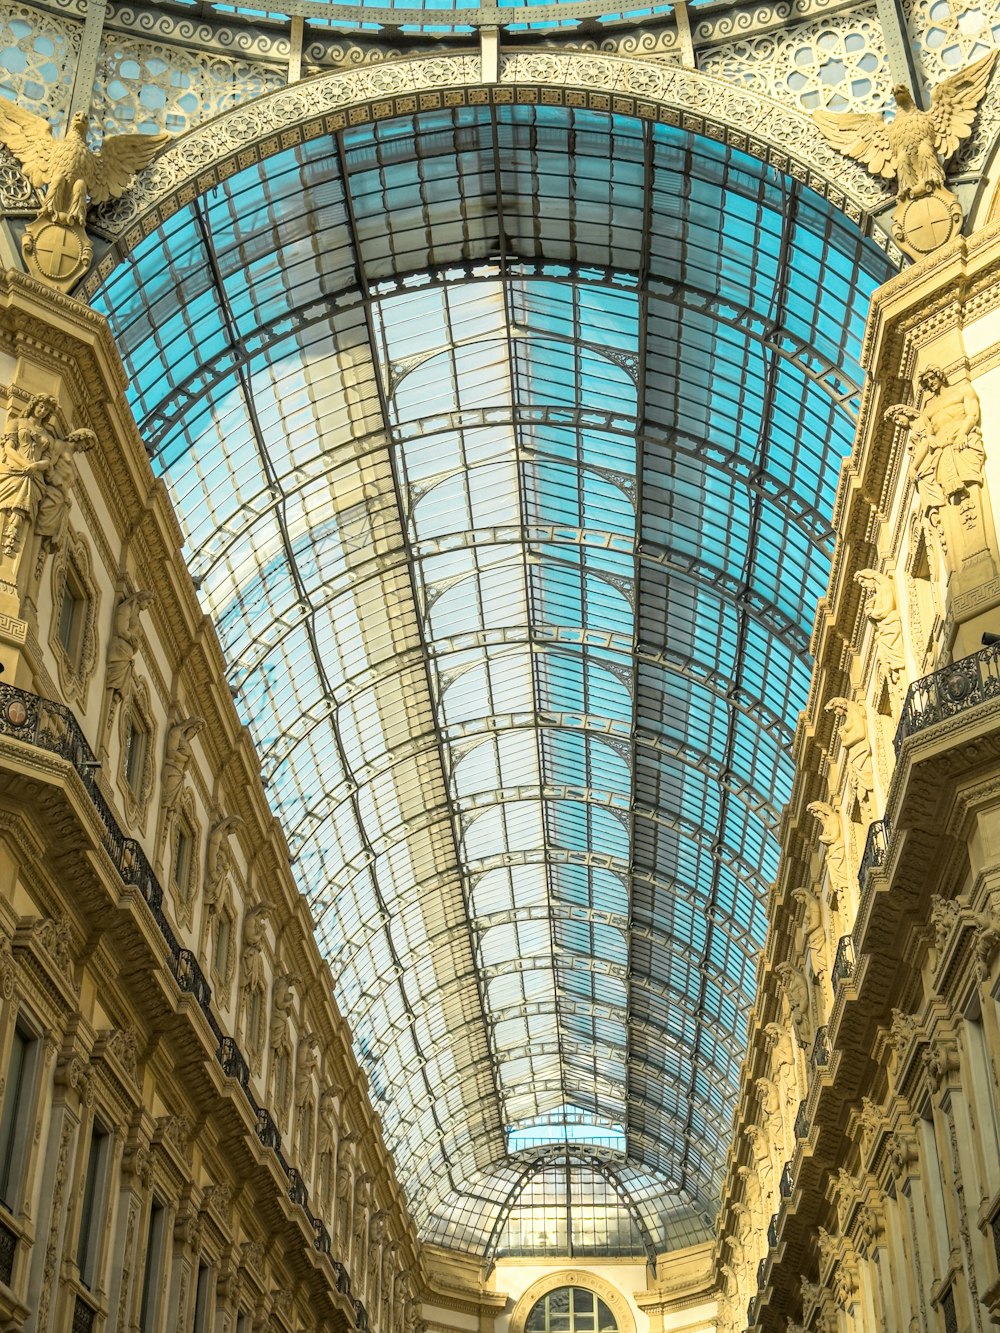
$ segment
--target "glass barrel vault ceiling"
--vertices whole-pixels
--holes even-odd
[[[435,112],[358,128],[275,155],[180,210],[111,275],[98,299],[124,354],[136,418],[182,519],[189,565],[221,636],[240,710],[256,739],[271,802],[282,823],[401,1177],[425,1237],[478,1252],[494,1248],[525,1184],[538,1193],[553,1153],[590,1163],[622,1198],[657,1249],[701,1238],[713,1222],[764,930],[764,893],[776,870],[778,814],[790,791],[792,730],[807,693],[809,628],[829,571],[829,520],[839,463],[852,441],[863,320],[871,290],[891,273],[886,257],[818,196],[745,155],[674,128],[588,112],[516,106]]]

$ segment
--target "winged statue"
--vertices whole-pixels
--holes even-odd
[[[126,191],[134,175],[151,161],[158,151],[172,136],[166,133],[116,135],[105,138],[98,154],[87,148],[88,116],[83,113],[75,114],[64,137],[56,140],[48,121],[11,102],[0,99],[0,139],[14,154],[32,185],[46,191],[39,216],[62,226],[85,226],[88,203],[96,204],[120,197]]]
[[[919,110],[905,84],[893,87],[897,115],[889,122],[879,113],[834,113],[824,110],[813,111],[813,120],[832,148],[861,162],[872,174],[897,181],[897,195],[900,202],[922,197],[946,186],[944,166],[959,146],[971,133],[977,110],[986,90],[998,51],[994,51],[950,77],[932,90],[930,111]]]

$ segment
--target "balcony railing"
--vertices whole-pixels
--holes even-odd
[[[780,1197],[785,1200],[790,1199],[793,1191],[793,1186],[792,1165],[790,1161],[786,1161],[782,1169],[779,1186]]]
[[[858,882],[863,891],[870,870],[885,863],[888,852],[888,845],[891,829],[887,820],[876,820],[869,825],[864,849],[858,872]]]
[[[0,1282],[9,1287],[12,1278],[15,1258],[18,1242],[18,1235],[2,1221],[0,1221]]]
[[[810,1058],[813,1069],[821,1069],[826,1068],[829,1062],[830,1052],[827,1027],[825,1025],[818,1028],[815,1036]]]
[[[772,1215],[768,1225],[767,1234],[768,1244],[770,1249],[776,1249],[778,1242],[777,1230],[778,1228],[778,1213]]]
[[[804,1139],[808,1137],[810,1128],[810,1124],[807,1112],[807,1106],[806,1099],[802,1099],[799,1104],[794,1124],[794,1130],[795,1134],[798,1139]]]
[[[216,1056],[225,1074],[238,1082],[249,1105],[261,1142],[273,1149],[290,1184],[289,1196],[307,1212],[317,1250],[323,1247],[326,1228],[309,1210],[306,1186],[282,1154],[280,1133],[269,1111],[258,1104],[250,1088],[249,1067],[234,1038],[225,1036],[211,1005],[211,989],[194,953],[182,947],[162,909],[163,892],[140,844],[124,834],[97,783],[99,765],[73,713],[64,706],[0,682],[0,734],[54,754],[68,761],[82,781],[99,819],[101,841],[123,884],[137,889],[145,901],[169,951],[171,969],[179,987],[194,996],[217,1041]],[[8,1265],[12,1270],[17,1237],[0,1223],[0,1279]],[[345,1269],[334,1260],[339,1290],[350,1296],[350,1279]],[[368,1327],[368,1317],[361,1300],[353,1301],[358,1329]]]
[[[852,935],[844,935],[838,942],[835,958],[831,974],[831,978],[834,989],[843,981],[851,978],[854,974],[856,961]]]
[[[1000,645],[990,645],[915,682],[908,689],[894,743],[896,752],[908,736],[981,704],[1000,697]]]
[[[766,1282],[766,1259],[761,1259],[758,1264],[756,1277],[758,1291],[763,1290]]]

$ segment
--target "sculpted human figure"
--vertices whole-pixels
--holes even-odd
[[[204,892],[205,903],[211,906],[216,903],[231,864],[230,836],[244,824],[241,818],[228,814],[214,824],[208,838],[206,857],[206,870]]]
[[[863,811],[870,801],[874,787],[871,746],[867,734],[867,725],[863,708],[855,701],[837,695],[825,705],[824,711],[836,713],[841,718],[840,739],[845,751],[848,772],[858,800]]]
[[[124,693],[131,679],[133,663],[141,641],[140,613],[154,601],[154,595],[149,591],[141,589],[132,594],[123,596],[116,606],[107,657],[106,686],[118,696]]]
[[[801,887],[792,891],[791,897],[803,908],[802,925],[803,939],[806,955],[809,959],[812,973],[817,982],[826,975],[827,967],[826,933],[822,917],[822,910],[818,897],[812,889]]]
[[[72,450],[69,440],[60,441],[52,423],[58,404],[50,394],[36,394],[31,397],[22,411],[8,418],[6,429],[0,439],[0,518],[2,522],[2,550],[9,557],[15,557],[22,547],[26,533],[35,522],[46,486],[46,476],[61,443]]]
[[[294,1002],[293,988],[298,982],[298,976],[291,973],[281,973],[275,976],[272,992],[270,1025],[269,1032],[269,1048],[273,1051],[277,1050],[282,1044],[287,1030],[290,1011]]]
[[[167,733],[161,780],[162,795],[164,807],[169,811],[175,807],[183,782],[184,777],[193,757],[191,741],[204,728],[205,722],[202,717],[193,717],[174,724]]]
[[[90,430],[82,429],[71,432],[66,438],[54,437],[50,461],[39,502],[36,520],[36,530],[43,540],[43,550],[52,551],[59,549],[65,540],[71,506],[70,498],[72,489],[78,478],[74,454],[88,451],[97,444],[97,436]]]
[[[273,909],[270,903],[261,903],[250,909],[245,916],[243,926],[243,948],[241,964],[241,974],[242,984],[245,989],[261,984],[264,978],[263,949],[268,920]]]
[[[812,1019],[808,984],[800,971],[788,962],[782,962],[775,969],[778,980],[788,1001],[792,1024],[800,1046],[807,1049],[812,1039]]]
[[[310,1031],[298,1042],[295,1082],[294,1086],[296,1107],[300,1108],[306,1104],[312,1088],[312,1081],[319,1062],[319,1051],[318,1040],[315,1034]]]
[[[892,580],[886,575],[870,567],[856,571],[855,580],[867,594],[866,615],[874,626],[878,658],[885,674],[895,684],[905,669],[902,620],[896,604]]]
[[[335,1157],[337,1152],[340,1130],[341,1098],[336,1087],[330,1086],[322,1091],[319,1106],[319,1126],[317,1148],[320,1157],[326,1156]]]
[[[835,895],[847,887],[848,880],[845,849],[841,829],[840,816],[827,802],[813,801],[807,805],[807,810],[820,824],[819,840],[826,850],[825,860],[832,891]]]
[[[939,510],[946,505],[958,506],[963,526],[973,528],[978,520],[977,494],[983,483],[985,456],[981,430],[981,413],[978,397],[968,377],[952,386],[940,366],[930,365],[919,374],[918,383],[924,395],[920,409],[899,403],[887,409],[885,418],[908,430],[911,470],[928,521],[944,543]]]

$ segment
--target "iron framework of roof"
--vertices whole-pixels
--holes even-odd
[[[696,1240],[712,1226],[777,850],[775,827],[791,781],[790,738],[809,683],[809,625],[827,576],[833,485],[852,438],[864,309],[890,262],[828,203],[756,160],[669,126],[560,108],[482,106],[363,125],[277,154],[181,209],[113,272],[94,303],[108,315],[125,359],[136,418],[179,511],[191,570],[215,621],[263,770],[417,1221],[428,1238],[492,1255],[518,1190],[554,1152],[583,1163],[626,1195],[648,1251]],[[542,1124],[552,1136],[533,1156],[511,1146]]]

